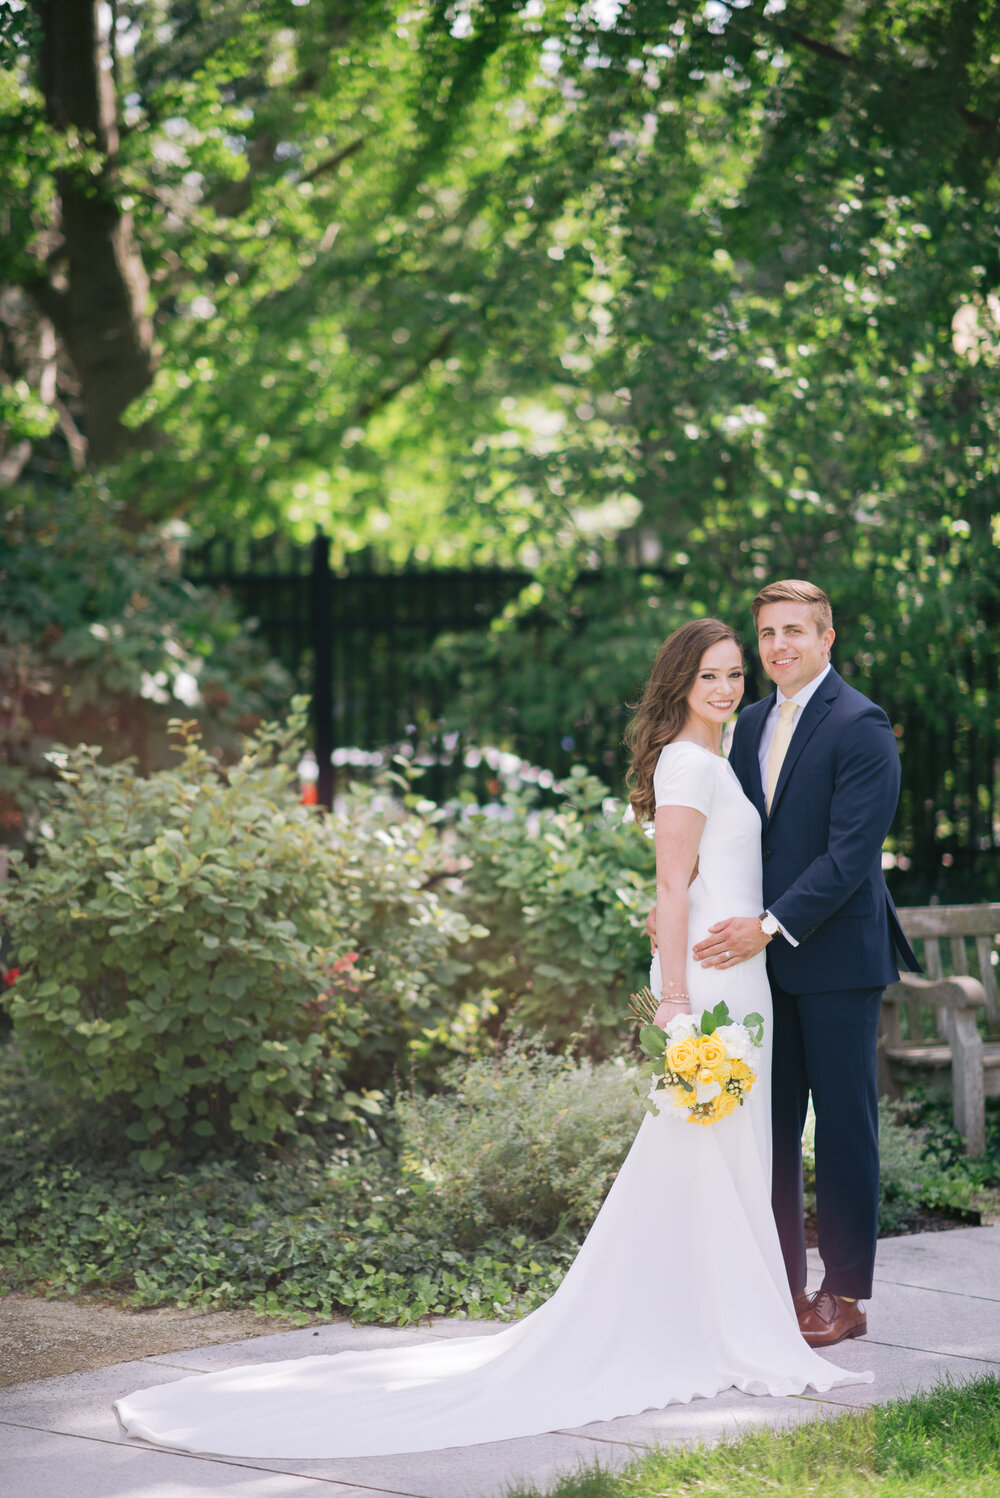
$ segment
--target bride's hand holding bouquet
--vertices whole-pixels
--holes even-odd
[[[724,1001],[702,1015],[699,1022],[691,1012],[674,1013],[663,1025],[659,1022],[665,1006],[646,987],[631,996],[630,1013],[641,1024],[639,1044],[648,1061],[643,1073],[655,1079],[653,1091],[665,1090],[674,1106],[685,1111],[690,1122],[708,1125],[728,1116],[741,1106],[756,1081],[756,1064],[763,1037],[763,1017],[756,1013],[746,1016],[743,1022],[734,1022]],[[649,1111],[659,1112],[651,1096],[645,1100]]]

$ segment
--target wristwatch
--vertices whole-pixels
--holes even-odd
[[[758,918],[759,926],[762,934],[769,937],[776,935],[781,929],[777,918],[765,910]]]

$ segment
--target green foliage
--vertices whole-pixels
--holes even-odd
[[[165,725],[179,712],[199,717],[207,744],[238,753],[239,735],[285,706],[292,684],[224,597],[186,582],[179,573],[179,541],[169,531],[133,536],[121,529],[121,509],[89,484],[71,493],[7,495],[0,517],[0,583],[5,604],[0,619],[0,841],[16,844],[37,836],[37,795],[53,772],[45,757],[55,743],[100,743],[109,759],[134,754],[144,772],[166,763]]]
[[[828,1498],[994,1498],[1000,1479],[996,1455],[1000,1438],[1000,1380],[989,1374],[956,1385],[946,1382],[932,1390],[836,1418],[804,1422],[789,1431],[758,1430],[722,1441],[708,1450],[700,1444],[688,1449],[666,1447],[617,1472],[596,1466],[565,1477],[546,1489],[549,1498],[726,1498],[755,1498],[763,1491],[777,1498],[799,1498],[814,1491]],[[539,1498],[535,1489],[518,1485],[509,1498]]]
[[[886,1236],[913,1231],[927,1213],[950,1215],[981,1211],[993,1219],[1000,1205],[1000,1106],[988,1099],[990,1123],[988,1151],[983,1158],[971,1159],[964,1154],[963,1142],[943,1116],[944,1104],[922,1101],[897,1103],[883,1097],[879,1103],[880,1195],[879,1208],[879,1233]],[[810,1109],[803,1141],[806,1221],[815,1221],[814,1119]]]
[[[614,565],[578,575],[573,564],[547,565],[492,622],[488,631],[442,634],[417,667],[417,680],[446,702],[445,721],[473,743],[498,744],[561,775],[578,762],[617,788],[625,766],[622,739],[628,716],[626,703],[636,703],[658,648],[671,631],[703,608],[680,590],[681,579]]]
[[[483,1025],[494,1009],[487,995],[465,996],[475,953],[488,933],[484,926],[471,925],[456,904],[457,868],[441,829],[442,813],[430,802],[408,793],[402,802],[390,794],[391,780],[372,788],[354,784],[328,817],[325,833],[337,856],[330,893],[364,975],[363,1009],[347,1065],[346,1080],[353,1087],[379,1087],[417,1080],[433,1084],[439,1068],[455,1054],[478,1054],[490,1044]]]
[[[576,1248],[575,1240],[566,1234],[542,1243],[514,1228],[481,1235],[470,1250],[456,1248],[450,1220],[433,1189],[398,1170],[386,1152],[340,1148],[328,1156],[301,1147],[270,1158],[259,1154],[187,1166],[152,1178],[136,1164],[96,1157],[91,1144],[71,1145],[53,1136],[44,1089],[24,1074],[10,1048],[0,1059],[0,1279],[11,1288],[62,1295],[90,1291],[120,1296],[132,1305],[185,1304],[212,1307],[248,1304],[263,1312],[305,1320],[308,1313],[346,1314],[359,1321],[405,1324],[435,1314],[505,1319],[533,1308],[552,1294]]]
[[[262,727],[237,765],[224,770],[187,729],[179,768],[144,779],[127,763],[104,768],[87,748],[68,753],[52,808],[51,834],[40,842],[34,868],[16,855],[0,908],[12,930],[20,975],[6,999],[17,1033],[29,1043],[33,1064],[81,1114],[89,1109],[139,1148],[139,1162],[156,1171],[176,1146],[206,1149],[234,1139],[257,1143],[331,1120],[345,1124],[377,1109],[377,1102],[345,1088],[344,1075],[362,1013],[349,959],[349,930],[334,891],[346,854],[325,837],[321,818],[295,803],[292,766],[302,720],[294,716],[288,729]]]
[[[581,1233],[589,1228],[634,1137],[643,1113],[636,1095],[635,1073],[618,1062],[574,1062],[537,1051],[510,1050],[501,1057],[453,1067],[444,1078],[456,1090],[429,1097],[412,1094],[397,1099],[396,1111],[403,1167],[432,1191],[439,1211],[452,1223],[458,1243],[469,1248],[486,1235],[516,1228],[540,1239],[569,1228]]]
[[[879,1410],[876,1420],[875,1442],[877,1471],[906,1478],[925,1478],[935,1471],[953,1482],[963,1475],[974,1478],[993,1467],[996,1478],[997,1455],[1000,1450],[1000,1380],[994,1373],[956,1386],[949,1381],[905,1401],[893,1402]]]
[[[501,816],[472,815],[458,826],[458,849],[470,862],[463,875],[458,905],[468,918],[488,927],[489,935],[470,952],[474,966],[464,985],[468,993],[482,992],[493,998],[508,1029],[516,1026],[558,1048],[573,1045],[598,1057],[617,1053],[621,1044],[621,1017],[627,996],[650,956],[642,925],[651,901],[655,858],[651,842],[623,819],[620,803],[607,803],[605,786],[577,766],[565,786],[565,799],[555,808],[538,808],[526,797],[507,795]]]
[[[304,1321],[307,1313],[346,1314],[356,1320],[405,1325],[431,1314],[508,1318],[541,1303],[556,1287],[575,1246],[569,1240],[541,1245],[514,1231],[481,1238],[472,1252],[457,1251],[445,1219],[422,1220],[419,1199],[367,1158],[363,1163],[262,1165],[204,1164],[161,1176],[155,1183],[137,1169],[128,1174],[90,1163],[38,1164],[16,1180],[6,1179],[0,1218],[0,1275],[13,1288],[73,1294],[88,1290],[120,1294],[132,1305],[183,1304],[217,1308],[241,1304]]]
[[[947,856],[972,890],[993,851],[1000,393],[996,247],[999,11],[960,0],[866,0],[844,7],[707,6],[700,0],[644,0],[603,13],[567,0],[469,5],[458,17],[432,0],[265,6],[122,0],[115,88],[125,132],[113,174],[80,132],[59,130],[46,106],[38,18],[23,8],[5,30],[0,119],[8,149],[8,218],[0,249],[4,374],[1,417],[12,438],[57,464],[84,441],[66,412],[95,367],[49,345],[66,273],[88,262],[60,241],[59,174],[99,180],[128,218],[148,275],[159,370],[130,412],[135,444],[119,474],[134,519],[185,512],[197,530],[328,527],[341,559],[370,543],[398,556],[518,560],[539,573],[519,626],[448,648],[464,665],[453,725],[556,766],[524,741],[575,738],[590,768],[615,767],[621,715],[610,706],[644,673],[654,646],[681,618],[709,609],[739,623],[764,578],[814,574],[838,605],[838,664],[891,711],[907,765],[899,849],[926,899]],[[593,571],[609,537],[623,532],[652,571],[631,603],[619,578],[594,602]],[[542,593],[552,618],[531,620]]]

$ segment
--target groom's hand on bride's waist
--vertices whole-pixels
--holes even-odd
[[[772,938],[762,932],[759,919],[754,917],[736,917],[709,926],[710,935],[693,947],[693,957],[704,967],[731,968],[762,952]]]

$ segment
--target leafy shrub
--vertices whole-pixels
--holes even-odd
[[[409,1082],[433,1083],[441,1066],[458,1054],[480,1054],[491,1043],[482,1026],[492,1007],[487,996],[464,997],[475,949],[488,934],[484,926],[471,926],[457,907],[454,861],[440,835],[441,812],[430,802],[409,794],[403,803],[386,794],[384,788],[355,785],[327,820],[326,834],[339,853],[332,894],[365,974],[364,1009],[345,1075],[351,1086],[386,1087],[399,1073]]]
[[[489,928],[489,936],[472,951],[473,968],[465,987],[493,997],[508,1029],[519,1028],[560,1049],[571,1045],[598,1058],[616,1053],[621,1046],[622,1016],[628,996],[649,969],[649,948],[642,926],[654,895],[655,852],[632,822],[623,823],[619,804],[606,812],[607,790],[578,766],[567,783],[564,805],[537,810],[525,796],[507,796],[504,817],[472,816],[459,827],[459,851],[468,861],[459,897],[460,907],[469,919]]]
[[[1000,1160],[994,1152],[976,1159],[964,1155],[964,1143],[954,1131],[950,1118],[944,1126],[938,1112],[937,1129],[926,1116],[929,1110],[920,1102],[892,1102],[883,1098],[880,1103],[880,1150],[882,1169],[880,1204],[880,1226],[885,1223],[884,1231],[905,1230],[921,1211],[957,1214],[981,1211],[995,1217],[1000,1203]],[[995,1149],[998,1137],[993,1127],[990,1134]],[[988,1112],[996,1119],[996,1107]],[[944,1106],[950,1112],[950,1098]]]
[[[0,621],[0,843],[29,844],[37,833],[39,793],[53,777],[44,755],[57,743],[101,744],[108,760],[135,755],[144,773],[163,766],[167,719],[181,712],[198,717],[206,742],[236,756],[241,735],[284,708],[293,684],[222,594],[190,585],[180,574],[178,542],[168,534],[148,532],[140,537],[121,529],[116,504],[89,478],[68,491],[9,494],[0,510],[0,581],[4,603]]]
[[[997,1191],[989,1189],[1000,1182],[996,1161],[989,1158],[972,1160],[962,1154],[962,1143],[948,1126],[935,1135],[930,1127],[919,1120],[922,1104],[900,1103],[883,1096],[879,1102],[880,1193],[879,1206],[879,1233],[885,1237],[912,1230],[923,1213],[934,1212],[957,1214],[984,1208],[995,1214],[998,1204]],[[816,1208],[814,1142],[814,1119],[810,1108],[803,1140],[806,1221],[814,1221]]]
[[[575,1062],[536,1050],[523,1054],[512,1050],[499,1057],[453,1067],[446,1077],[459,1090],[432,1098],[409,1095],[396,1100],[403,1166],[432,1187],[438,1207],[452,1220],[459,1242],[475,1243],[482,1234],[514,1227],[541,1237],[564,1229],[588,1229],[632,1141],[643,1116],[636,1094],[634,1074],[621,1063]]]
[[[344,1074],[361,1012],[345,920],[334,899],[345,851],[325,837],[322,819],[296,803],[291,781],[301,719],[294,715],[286,731],[267,726],[249,741],[241,763],[225,770],[188,733],[179,769],[142,779],[128,763],[104,768],[91,750],[68,754],[51,813],[52,834],[41,842],[34,868],[16,854],[0,908],[12,928],[20,974],[4,1000],[37,1068],[77,1109],[88,1106],[141,1148],[140,1160],[151,1170],[163,1164],[171,1146],[243,1140],[260,1144],[309,1123],[352,1120],[378,1103],[345,1088]]]

